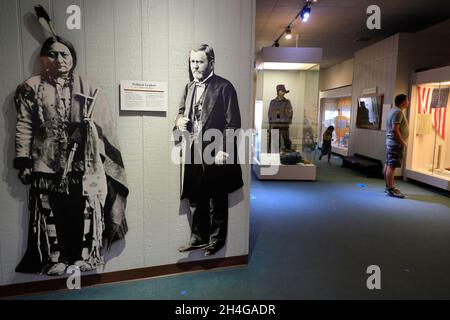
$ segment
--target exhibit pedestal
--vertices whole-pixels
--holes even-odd
[[[282,180],[305,181],[315,181],[317,168],[314,164],[307,164],[285,165],[280,164],[276,165],[262,165],[258,162],[254,163],[251,168],[259,180]]]
[[[332,146],[332,152],[336,154],[338,154],[342,156],[348,156],[348,148],[341,147],[337,146]]]
[[[417,181],[442,189],[450,191],[450,181],[437,176],[431,174],[423,173],[416,171],[409,170],[405,170],[407,179],[411,179]]]

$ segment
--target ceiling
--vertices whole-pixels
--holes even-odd
[[[353,57],[353,53],[358,50],[399,32],[416,32],[450,18],[450,0],[319,0],[312,4],[311,16],[308,22],[304,23],[297,19],[292,26],[293,39],[289,40],[280,39],[280,47],[296,47],[296,34],[299,34],[298,47],[323,47],[323,60],[322,67],[326,68]],[[257,52],[263,47],[270,47],[305,4],[305,0],[256,0],[256,44],[255,48]],[[369,16],[366,12],[368,6],[377,4],[381,10],[381,30],[369,30],[365,24]],[[355,40],[362,37],[366,37],[371,39],[365,42],[359,42]]]

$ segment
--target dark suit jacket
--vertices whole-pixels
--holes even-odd
[[[203,133],[209,129],[216,129],[222,132],[225,140],[226,130],[233,130],[241,128],[241,120],[239,106],[236,92],[232,84],[227,79],[214,75],[206,81],[206,86],[201,116],[202,122]],[[236,141],[234,141],[234,152],[235,158],[233,164],[227,164],[220,166],[214,164],[210,165],[203,164],[205,182],[204,187],[211,193],[234,192],[243,186],[242,174],[240,165],[237,160],[237,148]],[[183,170],[184,174],[182,186],[181,198],[193,196],[198,192],[205,192],[205,190],[197,190],[188,182],[196,180],[190,175],[197,174],[193,164],[185,164]],[[190,82],[186,87],[179,109],[179,111],[176,121],[180,117],[188,116],[192,103],[195,85],[195,82]],[[203,151],[206,146],[211,142],[203,142]],[[226,145],[224,141],[224,152]]]

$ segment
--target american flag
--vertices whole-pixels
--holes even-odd
[[[447,103],[443,104],[439,104],[433,102],[439,100],[439,96],[440,94],[439,89],[435,89],[427,87],[418,87],[418,102],[419,114],[432,114],[432,126],[445,141],[446,115]],[[445,91],[440,100],[442,102],[448,102],[448,95],[445,100]]]

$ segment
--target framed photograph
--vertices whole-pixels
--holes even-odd
[[[358,102],[357,115],[356,126],[359,128],[369,129],[376,130],[380,130],[381,126],[382,117],[383,101],[383,94],[368,94],[358,98]]]

